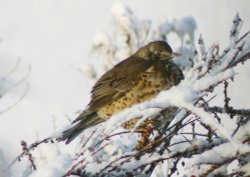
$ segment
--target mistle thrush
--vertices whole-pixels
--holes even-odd
[[[182,71],[172,62],[172,58],[177,54],[173,53],[171,48],[165,41],[155,41],[157,42],[152,42],[141,48],[131,56],[116,65],[104,74],[100,78],[93,87],[91,92],[92,94],[91,100],[87,107],[73,122],[75,125],[71,128],[63,133],[62,140],[66,140],[66,143],[69,143],[84,130],[88,128],[103,122],[108,119],[114,114],[134,105],[151,99],[156,96],[160,92],[169,89],[180,82],[183,77]]]

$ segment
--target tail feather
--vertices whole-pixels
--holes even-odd
[[[76,123],[76,124],[76,125],[69,129],[64,132],[63,133],[61,140],[66,140],[66,144],[68,144],[77,137],[80,133],[86,129],[98,124],[104,121],[95,113],[92,113],[92,114],[87,115],[83,117],[77,118],[78,119],[77,124],[75,121],[72,123]]]

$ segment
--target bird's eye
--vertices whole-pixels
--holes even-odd
[[[160,52],[158,51],[154,51],[154,54],[158,56],[160,55]]]

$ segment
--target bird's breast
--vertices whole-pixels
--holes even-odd
[[[114,114],[123,110],[126,108],[134,105],[151,99],[157,95],[160,91],[168,89],[168,84],[162,73],[158,71],[153,67],[152,67],[147,70],[147,71],[140,75],[136,81],[135,82],[134,86],[128,91],[120,98],[107,105],[104,106],[97,112],[99,116],[106,119]]]

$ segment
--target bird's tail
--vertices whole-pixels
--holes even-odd
[[[75,125],[71,128],[63,132],[63,134],[61,138],[59,139],[63,141],[66,140],[66,144],[70,143],[73,140],[83,131],[86,129],[98,124],[102,122],[103,122],[103,118],[102,120],[95,112],[93,113],[92,113],[83,117],[81,117],[81,114],[77,120],[79,121],[74,121]]]

